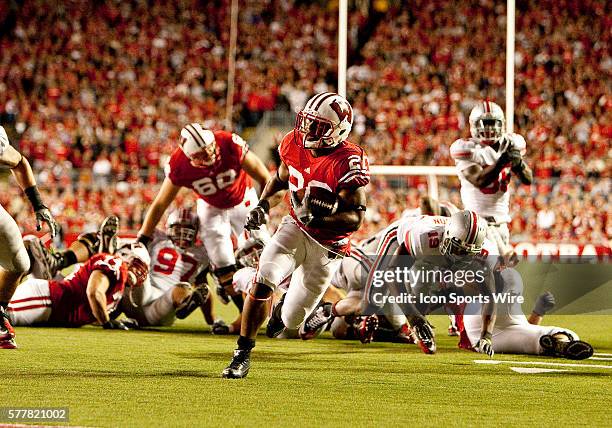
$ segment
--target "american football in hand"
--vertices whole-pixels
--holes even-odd
[[[338,210],[338,199],[336,194],[322,187],[310,185],[306,193],[307,203],[311,213],[314,217],[319,218],[332,215]]]

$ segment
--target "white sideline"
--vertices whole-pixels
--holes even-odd
[[[538,361],[518,361],[496,360],[472,360],[477,364],[488,364],[492,365],[505,364],[511,364],[534,365],[545,365],[565,367],[597,368],[612,369],[612,365],[603,365],[587,364],[565,363],[544,362]]]

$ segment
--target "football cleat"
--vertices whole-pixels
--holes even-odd
[[[9,317],[7,312],[5,308],[0,307],[0,349],[14,349],[17,347],[15,341],[15,333],[13,328],[10,322]]]
[[[98,232],[99,242],[98,252],[103,253],[114,254],[117,249],[117,234],[119,226],[119,219],[116,215],[112,215],[105,218],[101,224]]]
[[[448,328],[448,336],[454,337],[455,336],[459,336],[459,331],[455,325],[451,323]]]
[[[415,336],[417,344],[425,354],[434,354],[436,351],[435,335],[433,330],[433,326],[426,320],[424,319],[412,326],[412,331]]]
[[[247,376],[250,369],[250,350],[235,349],[232,360],[228,366],[223,370],[222,374],[222,378],[229,379],[237,379],[244,378]]]
[[[47,280],[51,280],[57,272],[58,261],[43,244],[39,238],[33,237],[31,238],[24,239],[25,246],[30,257],[31,265],[30,273],[36,278]]]
[[[302,325],[299,330],[300,337],[304,340],[308,340],[318,336],[333,319],[332,310],[332,303],[323,303],[318,306],[309,316]]]
[[[215,320],[212,327],[212,333],[216,335],[226,335],[230,334],[230,329],[228,325],[221,319],[217,320]]]
[[[271,315],[266,328],[266,335],[270,338],[274,338],[278,336],[285,328],[284,324],[281,317],[282,308],[285,299],[286,293],[280,298],[278,303],[274,307],[272,311]]]
[[[370,316],[364,316],[359,325],[357,330],[357,334],[361,343],[366,344],[371,342],[378,327],[379,323],[378,317],[375,314]]]
[[[566,332],[559,332],[552,335],[545,335],[541,337],[539,341],[541,346],[542,346],[544,355],[560,357],[575,360],[581,360],[589,358],[592,356],[594,351],[592,346],[588,343],[580,340],[575,340],[572,335]]]
[[[393,340],[393,342],[399,343],[414,344],[416,343],[415,338],[410,328],[407,324],[403,324],[401,328],[399,330],[396,336]]]

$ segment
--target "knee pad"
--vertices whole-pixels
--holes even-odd
[[[15,255],[12,261],[12,272],[20,274],[28,273],[30,269],[30,260],[26,249],[23,246]]]
[[[94,255],[99,247],[99,238],[97,232],[91,232],[82,234],[77,237],[77,241],[86,247],[87,250],[90,257]]]

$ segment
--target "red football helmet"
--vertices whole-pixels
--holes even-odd
[[[329,148],[334,147],[345,141],[352,127],[353,117],[353,111],[351,106],[345,98],[335,93],[322,93],[314,96],[305,105],[304,109],[297,114],[294,132],[298,135],[299,140],[304,148],[309,149]]]
[[[192,165],[198,167],[211,167],[219,158],[219,149],[215,139],[215,135],[211,130],[205,129],[198,123],[192,123],[185,126],[181,131],[181,139],[180,146],[183,152],[190,160]]]
[[[168,218],[166,226],[167,228],[167,234],[175,245],[183,249],[193,246],[196,240],[199,229],[200,221],[196,214],[190,208],[181,208],[171,212]]]

